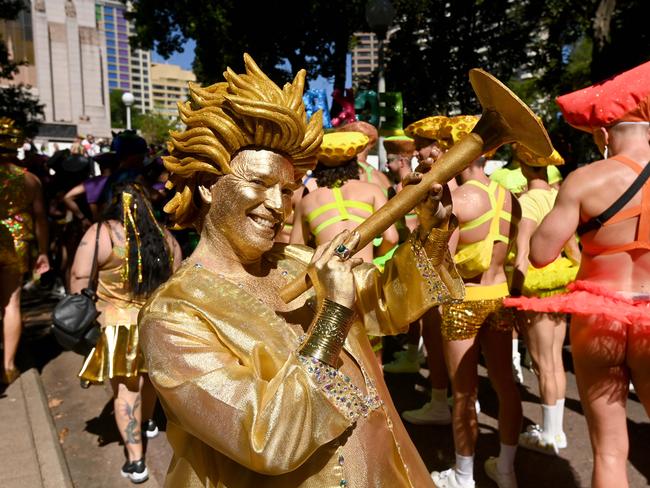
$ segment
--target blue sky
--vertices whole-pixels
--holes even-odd
[[[154,52],[152,58],[153,62],[175,64],[180,66],[184,69],[191,70],[194,57],[194,52],[196,44],[193,40],[188,40],[184,46],[184,51],[181,53],[176,53],[166,60],[161,56]],[[332,82],[323,77],[319,77],[310,84],[311,88],[318,89],[325,89],[331,105]],[[346,74],[346,87],[351,86],[351,62],[349,54],[348,56]]]

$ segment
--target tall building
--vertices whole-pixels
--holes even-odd
[[[351,53],[352,80],[355,85],[359,79],[370,75],[374,70],[378,68],[379,50],[379,43],[375,34],[370,32],[355,32],[353,35],[356,41]]]
[[[110,112],[108,90],[105,81],[105,56],[103,51],[104,39],[96,27],[94,0],[34,0],[15,22],[5,22],[2,34],[14,58],[27,60],[29,65],[21,68],[20,74],[10,81],[0,81],[4,84],[24,82],[31,85],[33,92],[44,106],[44,121],[37,136],[41,141],[72,142],[77,134],[84,135],[90,133],[99,137],[110,137]]]
[[[97,26],[104,33],[106,57],[106,67],[109,90],[130,91],[134,96],[134,109],[139,110],[143,113],[152,109],[150,74],[151,61],[149,52],[130,48],[129,37],[132,32],[132,26],[125,18],[126,6],[120,0],[97,0],[95,10]]]
[[[177,102],[187,100],[189,95],[188,86],[188,82],[197,80],[193,72],[183,69],[179,66],[171,64],[160,64],[152,63],[151,68],[152,91],[154,111],[162,114],[166,116],[171,120],[175,120],[178,116]]]

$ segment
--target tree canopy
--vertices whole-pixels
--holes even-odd
[[[164,57],[182,49],[188,37],[196,41],[195,59],[193,67],[199,81],[207,84],[222,80],[222,72],[229,66],[236,70],[243,67],[242,52],[248,52],[269,76],[278,83],[287,81],[301,68],[306,68],[312,79],[319,75],[335,78],[335,85],[343,87],[345,79],[345,60],[351,35],[355,30],[366,29],[364,17],[365,0],[304,1],[300,0],[253,0],[244,4],[234,1],[207,1],[199,3],[189,0],[133,0],[129,16],[135,23],[134,46],[146,49],[154,49]]]
[[[645,24],[650,16],[650,3],[646,0],[450,0],[391,0],[397,12],[386,54],[387,89],[404,93],[405,123],[427,115],[454,112],[477,113],[480,109],[468,82],[467,73],[473,67],[484,68],[512,87],[544,119],[559,149],[571,152],[577,160],[587,157],[592,144],[561,121],[554,101],[556,96],[594,83],[650,59],[650,31]],[[342,88],[345,78],[345,59],[353,32],[369,30],[365,18],[366,0],[266,0],[254,0],[243,5],[239,2],[209,0],[198,4],[189,0],[133,0],[131,17],[136,27],[134,42],[138,47],[156,50],[165,57],[181,49],[187,38],[196,40],[194,68],[200,83],[219,81],[226,66],[242,69],[242,52],[249,52],[265,71],[278,83],[286,81],[300,68],[306,68],[312,80],[319,75],[335,79],[335,87]]]

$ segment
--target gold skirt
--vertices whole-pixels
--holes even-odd
[[[147,372],[144,363],[144,359],[139,345],[137,324],[131,325],[109,325],[103,328],[102,333],[96,345],[87,357],[78,376],[83,380],[93,383],[102,383],[106,380],[116,377],[134,377]]]

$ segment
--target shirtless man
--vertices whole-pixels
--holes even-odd
[[[365,135],[357,132],[346,132],[325,134],[318,155],[319,164],[312,173],[319,187],[302,198],[296,207],[293,228],[291,236],[291,243],[305,244],[312,241],[317,246],[330,241],[344,230],[352,230],[387,202],[387,199],[378,186],[359,180],[354,154],[358,154],[365,149],[369,141]],[[389,251],[397,244],[398,236],[396,228],[392,225],[383,233],[383,241],[378,251],[381,256]],[[367,262],[373,262],[373,245],[369,244],[355,255]]]
[[[593,218],[602,214],[626,191],[650,159],[650,62],[598,84],[558,98],[558,102],[567,122],[575,127],[592,133],[595,141],[605,158],[572,172],[562,186],[553,209],[536,231],[531,242],[530,260],[534,266],[544,266],[555,259],[565,243],[577,230],[583,247],[581,265],[572,293],[552,299],[574,313],[570,330],[573,358],[581,401],[589,427],[594,459],[592,482],[594,488],[627,486],[626,461],[628,453],[628,440],[626,422],[626,402],[630,378],[646,411],[650,413],[650,350],[648,346],[650,318],[650,182],[646,183],[613,217],[598,219],[605,224],[600,226]]]
[[[446,425],[451,423],[451,416],[447,399],[448,377],[442,349],[442,340],[440,332],[440,324],[441,320],[439,312],[436,307],[425,314],[421,320],[422,324],[421,333],[427,353],[427,362],[430,374],[429,379],[432,388],[430,400],[424,403],[421,408],[402,412],[402,417],[410,423],[421,425]],[[414,140],[415,154],[420,164],[428,166],[434,163],[443,153],[440,147],[440,130],[447,120],[446,116],[432,116],[412,123],[405,130],[405,134]],[[384,366],[385,371],[400,371],[415,372],[419,371],[419,363],[415,360],[417,356],[411,353],[409,362],[407,354],[398,357]],[[411,329],[409,333],[412,350],[419,340],[414,340],[415,334]],[[457,187],[455,180],[451,180],[447,185],[450,190]]]
[[[486,474],[501,487],[516,488],[517,482],[514,471],[514,463],[522,417],[520,397],[511,371],[511,337],[513,322],[513,315],[502,303],[509,293],[504,265],[512,242],[515,238],[520,211],[517,201],[513,195],[495,182],[491,182],[484,172],[485,158],[481,156],[460,174],[461,185],[452,192],[452,199],[459,226],[450,240],[450,248],[458,269],[466,284],[465,302],[442,307],[442,326],[443,348],[454,399],[452,420],[456,460],[455,467],[442,472],[432,472],[432,478],[439,488],[474,488],[473,465],[478,426],[475,402],[477,397],[479,344],[486,360],[489,378],[499,400],[499,433],[501,444],[499,458],[490,457],[485,464]],[[452,125],[453,142],[460,140],[463,130],[457,132]]]

